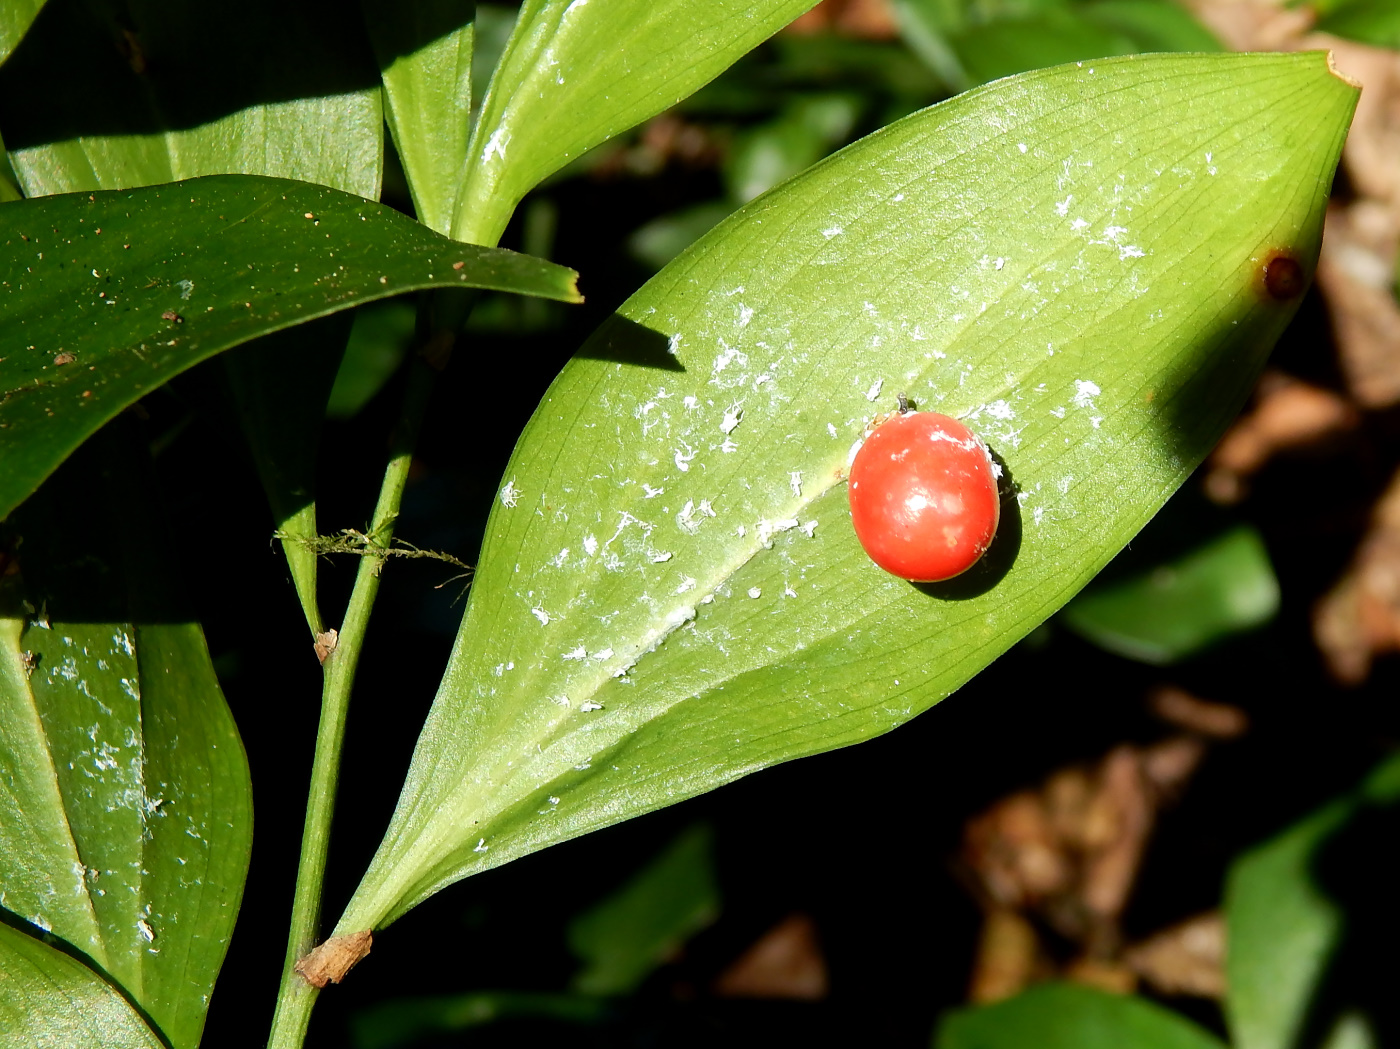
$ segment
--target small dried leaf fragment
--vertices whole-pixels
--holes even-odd
[[[315,636],[314,650],[320,663],[324,664],[326,660],[336,649],[338,645],[338,631],[334,628],[329,628]]]
[[[1249,728],[1248,714],[1236,706],[1201,699],[1178,687],[1167,685],[1156,688],[1149,698],[1149,707],[1157,717],[1175,726],[1206,737],[1223,740],[1234,739],[1244,734]]]
[[[1226,927],[1220,912],[1214,911],[1196,916],[1160,932],[1127,950],[1123,956],[1126,964],[1161,994],[1188,995],[1217,999],[1223,998],[1225,990],[1225,972]]]
[[[808,915],[792,914],[768,931],[718,977],[714,986],[715,993],[721,997],[815,1001],[823,999],[828,994],[829,982],[826,962],[822,953],[815,924]]]
[[[371,952],[372,940],[372,930],[363,930],[355,933],[332,937],[309,952],[296,963],[294,970],[313,986],[323,989],[328,983],[339,983],[351,968]]]

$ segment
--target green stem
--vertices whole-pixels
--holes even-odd
[[[432,386],[434,372],[418,358],[411,366],[404,403],[369,532],[373,549],[362,557],[335,650],[325,659],[322,703],[293,908],[279,996],[268,1045],[270,1049],[297,1049],[302,1045],[318,990],[294,971],[295,964],[319,941],[321,900],[348,703],[358,660],[386,556],[382,551],[389,548],[415,444]]]

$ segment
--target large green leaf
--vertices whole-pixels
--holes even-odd
[[[1327,192],[1357,93],[1317,54],[1140,56],[1037,72],[975,90],[887,127],[746,206],[669,265],[604,324],[553,384],[517,445],[491,516],[467,613],[386,838],[339,926],[342,933],[384,924],[447,883],[542,847],[699,793],[771,764],[863,740],[894,728],[949,694],[1074,595],[1149,519],[1219,438],[1296,305],[1302,286],[1267,294],[1261,275],[1276,251],[1295,253],[1304,276],[1315,260]],[[893,408],[897,390],[974,426],[1005,463],[1001,534],[981,566],[948,584],[916,587],[883,573],[866,558],[850,529],[843,471],[870,417]]]
[[[812,5],[814,0],[528,0],[522,5],[513,34],[497,66],[469,144],[467,175],[457,199],[453,236],[481,244],[496,244],[518,202],[539,182],[595,146],[677,103],[727,69],[734,61]]]
[[[454,202],[464,174],[470,128],[475,0],[420,0],[412,5],[391,0],[360,0],[381,71],[386,118],[404,168],[419,221],[446,235],[452,224]]]
[[[1400,801],[1400,759],[1397,755],[1378,767],[1356,792],[1332,802],[1235,861],[1227,876],[1225,903],[1228,937],[1226,1017],[1235,1049],[1293,1049],[1297,1044],[1314,997],[1343,933],[1344,909],[1319,883],[1316,868],[1323,849],[1367,805],[1394,805]],[[1357,915],[1364,923],[1375,916]]]
[[[0,64],[5,61],[23,36],[43,5],[45,0],[7,0],[0,8]]]
[[[7,576],[0,592],[0,905],[78,951],[132,1000],[174,1049],[191,1049],[199,1042],[210,995],[237,916],[251,845],[251,787],[241,741],[218,686],[199,625],[190,618],[165,578],[158,537],[136,467],[141,446],[114,427],[68,464],[12,522],[11,546],[21,572]]]
[[[1222,1043],[1208,1032],[1176,1014],[1144,1000],[1070,984],[1049,984],[1031,989],[1010,1000],[983,1007],[955,1011],[943,1019],[933,1043],[936,1049],[1086,1049],[1225,1049]]]
[[[22,187],[29,196],[84,190],[128,188],[221,173],[259,174],[317,182],[377,199],[382,166],[382,119],[378,78],[361,25],[333,0],[219,0],[194,4],[181,0],[50,0],[0,74],[0,119]]]
[[[0,207],[0,239],[9,251],[0,268],[0,497],[0,518],[27,496],[68,454],[112,416],[186,368],[233,345],[374,299],[430,287],[478,287],[577,301],[573,271],[528,256],[455,243],[384,206],[324,187],[253,176],[217,176],[164,187],[41,198]]]
[[[67,1049],[167,1049],[121,995],[88,968],[54,948],[0,923],[0,1028],[7,1046],[52,1046]]]
[[[1240,525],[1141,575],[1101,585],[1096,582],[1066,606],[1061,618],[1067,626],[1108,651],[1151,664],[1166,664],[1180,660],[1231,634],[1256,628],[1272,619],[1279,607],[1279,586],[1261,536],[1250,526]]]

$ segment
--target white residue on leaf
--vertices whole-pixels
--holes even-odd
[[[743,417],[743,403],[735,403],[726,410],[719,427],[720,431],[726,435],[730,434],[737,428]]]
[[[548,562],[552,566],[558,568],[562,567],[567,559],[570,551],[566,546]]]
[[[712,518],[718,516],[713,509],[709,499],[701,499],[698,509],[700,513],[705,516]]]
[[[697,453],[692,447],[684,442],[680,442],[684,445],[684,454],[680,448],[675,449],[674,454],[674,461],[676,466],[683,472],[687,472],[691,469],[689,463],[695,458]]]
[[[598,548],[598,542],[595,536],[588,534],[583,538],[583,545],[586,552],[589,556],[595,555]]]
[[[762,593],[762,589],[757,586],[753,586],[746,592],[751,599],[757,599],[761,597]]]
[[[869,388],[865,395],[868,401],[873,402],[879,397],[883,386],[883,379],[877,379]]]
[[[665,493],[665,488],[654,488],[648,484],[643,483],[644,495],[644,499],[652,499]]]
[[[564,654],[561,658],[565,660],[583,660],[587,658],[587,651],[585,646],[580,644],[573,650]]]
[[[499,495],[502,505],[508,508],[516,507],[519,497],[523,494],[520,489],[516,486],[514,477],[501,488]]]
[[[663,563],[669,561],[673,555],[671,552],[659,552],[651,556],[651,563]]]
[[[484,838],[479,838],[477,845],[473,848],[473,852],[478,853],[483,853],[488,850],[489,847],[485,845]]]
[[[1101,395],[1101,389],[1096,383],[1090,380],[1081,380],[1074,380],[1076,390],[1073,400],[1073,405],[1078,408],[1094,407],[1093,398]]]
[[[842,227],[835,225],[821,231],[822,235],[827,239],[830,239],[836,236],[842,235],[844,231]]]
[[[155,939],[155,933],[149,923],[144,919],[138,919],[135,926],[144,940],[149,943]]]
[[[1074,198],[1073,195],[1069,195],[1062,201],[1057,202],[1054,206],[1056,213],[1062,217],[1066,217],[1070,206]]]
[[[682,405],[688,410],[693,410],[699,406],[699,399],[693,395],[688,395],[683,398]]]
[[[835,438],[838,436],[838,432],[834,424],[828,423],[826,427],[828,433],[830,437]]]
[[[489,164],[494,156],[498,157],[504,162],[506,155],[506,148],[510,140],[510,134],[506,129],[498,127],[490,136],[486,145],[483,150],[481,159],[483,164]]]
[[[696,588],[697,584],[697,580],[693,577],[685,576],[673,593],[679,595],[687,592]]]
[[[683,339],[683,334],[678,332],[671,335],[668,340],[668,353],[673,356],[677,355]],[[688,402],[692,399],[687,397],[687,407],[691,406]]]
[[[790,489],[794,497],[800,498],[802,494],[802,471],[790,471],[789,476],[789,483]]]
[[[582,703],[578,709],[582,712],[588,712],[605,709],[602,704],[590,700]]]
[[[738,327],[746,327],[753,317],[755,312],[753,308],[741,303],[740,302],[739,307]]]
[[[795,598],[798,596],[795,590],[789,584],[784,587],[783,597]]]
[[[793,518],[770,521],[759,522],[757,533],[760,544],[766,549],[772,549],[772,536],[799,527],[799,521]]]
[[[613,656],[614,652],[612,648],[608,647],[601,650],[593,654],[592,658],[596,661],[601,662],[605,661]]]
[[[530,611],[542,625],[548,625],[551,620],[549,613],[540,606],[534,606]]]
[[[699,523],[694,517],[695,509],[693,500],[687,500],[683,507],[676,515],[676,520],[679,527],[688,534],[693,535],[698,531]]]
[[[819,522],[815,520],[811,520],[801,526],[803,531],[807,534],[808,538],[814,538],[814,534]]]
[[[194,287],[194,281],[186,279],[175,282],[181,290],[180,296],[182,300],[187,300],[191,297]]]

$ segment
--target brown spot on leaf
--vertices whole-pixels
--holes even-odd
[[[174,323],[183,323],[183,318],[178,312],[171,310],[162,312],[161,319]]]
[[[313,986],[323,989],[328,983],[339,983],[353,966],[370,953],[372,942],[372,930],[363,930],[352,934],[332,937],[303,956],[294,966],[294,970]]]
[[[1265,290],[1270,297],[1278,301],[1289,301],[1301,296],[1307,285],[1307,279],[1303,268],[1295,258],[1288,254],[1279,252],[1271,254],[1263,269],[1263,279]]]
[[[61,352],[55,356],[53,362],[55,366],[60,366],[72,363],[76,360],[76,355],[70,352]]]

